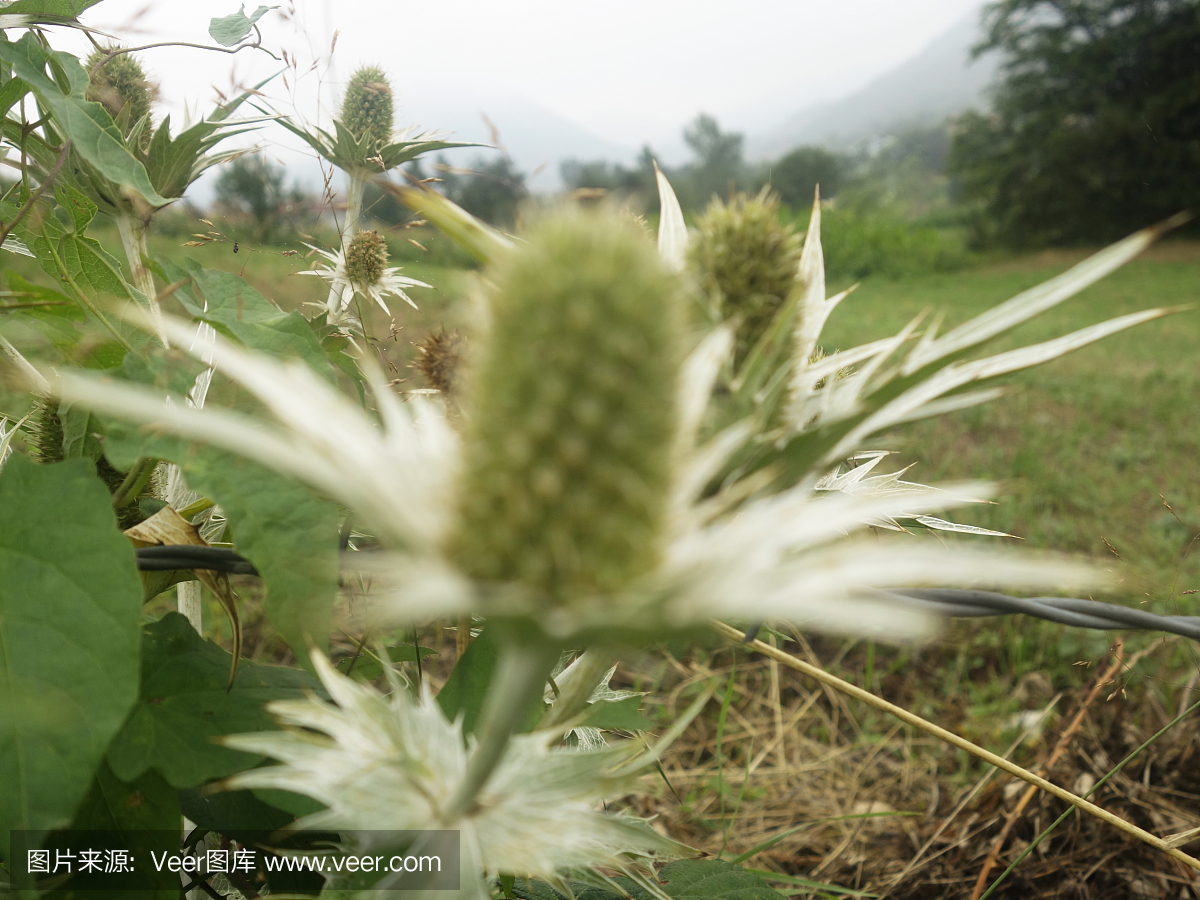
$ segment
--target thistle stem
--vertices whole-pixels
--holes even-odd
[[[584,709],[596,688],[617,660],[616,654],[604,648],[592,647],[584,652],[567,672],[556,681],[559,691],[558,697],[539,722],[538,730],[554,727],[568,721]]]
[[[143,262],[143,257],[148,257],[148,249],[145,237],[145,230],[141,222],[129,216],[116,216],[116,222],[131,273],[132,284],[146,299],[154,328],[163,346],[169,348],[169,343],[162,326],[162,315],[158,302],[152,274]]]
[[[341,251],[345,253],[354,234],[358,227],[366,184],[366,177],[364,173],[355,171],[346,171],[349,179],[346,212],[341,232]],[[338,291],[331,285],[326,304],[331,315],[335,312],[340,312],[342,300]]]
[[[541,699],[548,676],[559,658],[560,650],[553,644],[541,643],[532,645],[507,643],[502,651],[481,718],[481,723],[476,732],[479,742],[467,765],[467,769],[458,791],[442,815],[446,823],[455,821],[470,809],[504,755],[512,735],[533,703]]]

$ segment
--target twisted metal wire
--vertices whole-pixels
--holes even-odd
[[[881,596],[946,617],[967,618],[1022,614],[1074,627],[1096,630],[1160,631],[1200,641],[1200,616],[1162,615],[1114,604],[1074,598],[1050,597],[1018,598],[990,591],[937,588],[924,589],[897,587],[872,592]],[[194,569],[207,569],[236,574],[259,574],[252,563],[228,548],[185,545],[141,547],[136,552],[138,568],[143,571],[164,571]]]

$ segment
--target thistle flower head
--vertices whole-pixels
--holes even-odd
[[[432,332],[422,341],[415,345],[418,355],[413,364],[422,374],[430,387],[440,392],[444,397],[452,398],[456,395],[462,361],[462,336],[458,331],[448,332],[444,328],[439,332]]]
[[[670,456],[676,428],[676,387],[681,358],[680,293],[675,277],[662,266],[653,248],[632,226],[609,215],[564,210],[535,226],[521,252],[508,255],[492,272],[491,331],[481,340],[466,399],[472,411],[459,496],[461,524],[451,553],[465,570],[481,582],[514,582],[556,605],[617,591],[652,568],[659,558],[670,483]]]
[[[317,652],[313,663],[334,704],[318,699],[273,702],[267,709],[289,730],[225,737],[226,746],[272,757],[283,764],[244,772],[225,782],[227,788],[274,788],[311,796],[329,808],[300,820],[299,827],[347,833],[441,829],[460,831],[462,859],[462,897],[488,897],[483,878],[503,873],[560,883],[560,872],[599,864],[624,869],[637,859],[681,850],[635,818],[598,811],[601,801],[631,787],[631,777],[613,772],[639,752],[632,744],[596,752],[549,749],[547,733],[514,736],[490,780],[468,810],[456,815],[453,800],[477,747],[462,737],[461,722],[450,723],[426,690],[419,702],[400,684],[386,697],[341,675]]]
[[[736,359],[741,360],[767,327],[793,286],[801,253],[800,239],[792,227],[779,221],[779,198],[765,186],[755,197],[741,193],[727,203],[714,199],[698,222],[698,231],[689,249],[693,265],[706,292],[719,298],[724,316],[740,315],[742,320],[736,343]]]
[[[347,274],[352,284],[359,288],[378,284],[385,273],[389,256],[386,241],[376,230],[356,232],[347,246],[345,256]]]
[[[391,295],[400,297],[416,310],[416,305],[405,289],[411,287],[431,287],[427,283],[400,275],[400,267],[386,267],[389,259],[386,241],[377,231],[357,231],[342,252],[330,252],[308,245],[328,262],[326,266],[296,274],[318,276],[329,282],[332,289],[328,310],[329,321],[334,323],[343,321],[356,293],[375,302],[390,314],[385,297]]]
[[[87,60],[86,67],[91,74],[90,81],[86,94],[87,99],[102,103],[124,133],[128,134],[135,124],[148,115],[157,92],[148,80],[142,67],[132,53],[119,53],[97,67],[117,46],[96,49]],[[152,132],[147,127],[142,134],[143,144],[148,143]]]
[[[383,69],[377,66],[363,66],[357,70],[351,78],[344,96],[340,120],[345,128],[358,140],[368,137],[372,145],[389,142],[393,131],[393,96],[391,86]]]

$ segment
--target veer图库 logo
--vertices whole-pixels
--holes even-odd
[[[185,847],[179,833],[162,831],[61,831],[46,835],[27,831],[13,831],[8,856],[14,888],[39,890],[63,888],[77,892],[118,894],[207,883],[219,875],[232,884],[253,884],[272,874],[309,875],[318,886],[323,883],[351,888],[368,884],[382,891],[458,890],[460,886],[460,835],[458,831],[372,831],[343,836],[328,833],[246,832],[239,843],[225,840],[211,846],[203,840]]]

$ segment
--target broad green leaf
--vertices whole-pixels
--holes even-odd
[[[246,16],[244,4],[237,13],[222,17],[215,17],[210,20],[209,33],[213,40],[224,46],[232,46],[237,44],[247,37],[255,23],[271,10],[279,8],[275,6],[259,6],[254,13]]]
[[[111,181],[135,191],[154,207],[167,205],[170,201],[156,192],[143,165],[129,151],[120,132],[102,104],[85,100],[83,93],[87,83],[87,75],[77,59],[69,54],[44,50],[30,32],[15,43],[0,39],[0,59],[12,65],[13,76],[27,83],[52,113],[58,125],[80,155]],[[45,67],[51,58],[63,69],[74,90],[66,95],[46,72]]]
[[[132,548],[118,529],[109,494],[89,461],[77,460],[41,467],[14,453],[0,476],[0,680],[0,845],[9,829],[47,830],[66,826],[84,797],[109,744],[136,700],[141,592]]]
[[[37,17],[50,16],[68,18],[74,18],[87,9],[101,2],[101,0],[17,0],[2,9],[5,14],[22,14]]]
[[[41,307],[28,307],[2,311],[3,323],[20,322],[39,334],[64,355],[69,355],[79,343],[83,335],[79,325],[85,321],[86,316],[78,304],[61,292],[25,280],[11,269],[7,269],[6,274],[9,290],[28,295],[23,301],[39,301],[53,304]]]
[[[654,724],[640,714],[639,709],[642,697],[636,696],[614,701],[599,701],[592,704],[584,725],[601,729],[632,731],[646,731],[653,728]]]
[[[9,79],[0,89],[0,117],[7,116],[9,110],[19,102],[30,90],[27,84],[19,79]]]
[[[143,629],[140,695],[131,715],[108,749],[107,761],[119,778],[131,781],[156,768],[174,788],[194,787],[261,763],[261,757],[219,746],[212,739],[228,734],[275,729],[275,725],[263,706],[273,699],[300,699],[306,692],[321,691],[319,684],[302,670],[241,662],[232,690],[226,690],[230,666],[230,654],[197,634],[182,615],[173,612]]]
[[[87,795],[69,828],[69,832],[107,832],[118,838],[119,848],[129,850],[138,863],[137,872],[145,876],[138,890],[130,888],[129,895],[144,900],[178,900],[180,885],[179,875],[168,871],[158,872],[150,865],[149,853],[179,852],[181,811],[179,791],[172,787],[156,772],[147,772],[135,782],[125,782],[118,778],[107,764],[102,763]],[[52,850],[79,851],[79,836],[69,833],[51,834],[45,845]],[[48,900],[67,900],[81,895],[69,881],[64,888],[45,895]]]
[[[190,313],[251,348],[266,351],[274,355],[299,357],[317,372],[332,381],[335,376],[328,357],[313,329],[299,312],[284,313],[243,279],[231,273],[203,268],[196,260],[187,259],[183,268],[167,260],[160,261],[171,283],[190,276],[204,301],[203,306],[188,292],[180,291],[175,294]]]
[[[474,732],[499,658],[500,643],[490,629],[485,628],[470,644],[458,660],[447,681],[437,696],[437,700],[443,712],[452,721],[460,715],[463,717],[463,734],[468,735]]]
[[[247,790],[208,792],[200,788],[190,788],[180,792],[183,814],[196,825],[239,840],[239,834],[247,835],[252,832],[272,832],[291,824],[296,816],[268,804],[257,798],[253,792]]]

